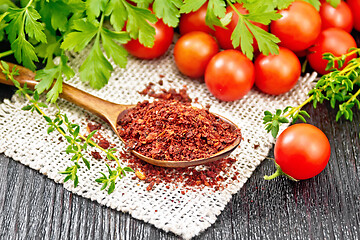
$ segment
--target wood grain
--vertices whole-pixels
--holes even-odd
[[[240,191],[235,195],[213,225],[194,239],[360,239],[360,214],[360,153],[359,148],[360,116],[359,112],[355,112],[353,123],[341,119],[338,123],[334,121],[336,112],[327,105],[320,105],[316,111],[310,106],[305,107],[312,116],[309,122],[323,130],[329,139],[332,149],[330,162],[323,172],[312,179],[295,183],[283,177],[270,181],[263,180],[263,175],[272,173],[275,169],[271,160],[265,160],[255,171],[253,175]],[[119,239],[123,240],[142,239],[180,239],[176,235],[157,229],[151,225],[135,219],[126,214],[101,206],[97,203],[70,193],[61,186],[37,172],[1,154],[0,156],[0,239]],[[11,89],[6,86],[0,85],[0,99],[11,96]],[[272,151],[268,157],[274,157]]]

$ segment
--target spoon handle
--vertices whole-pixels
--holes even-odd
[[[117,117],[120,111],[127,109],[125,106],[107,101],[89,94],[83,91],[69,85],[63,82],[63,89],[60,97],[81,107],[98,116],[104,120],[110,123],[116,122]],[[35,79],[35,73],[28,69],[24,67],[12,64],[13,63],[7,63],[12,70],[15,65],[19,72],[19,75],[14,77],[22,86],[26,83],[29,88],[34,89],[37,83],[38,83]],[[9,85],[13,85],[12,80],[7,80],[4,74],[0,72],[0,83]]]

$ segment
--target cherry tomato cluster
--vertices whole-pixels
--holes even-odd
[[[279,54],[266,56],[258,51],[257,43],[255,39],[253,44],[256,58],[252,62],[241,51],[240,46],[234,49],[231,37],[239,19],[239,14],[248,14],[247,10],[240,3],[235,3],[233,7],[228,6],[226,12],[232,14],[231,20],[224,28],[215,26],[212,30],[205,22],[207,7],[207,2],[195,12],[181,15],[179,26],[180,38],[175,44],[174,51],[175,62],[180,72],[191,78],[204,78],[208,90],[217,98],[224,101],[233,101],[242,98],[255,85],[261,91],[268,94],[278,95],[289,91],[295,86],[301,73],[301,66],[299,57],[306,57],[311,67],[320,74],[326,74],[327,61],[322,58],[324,53],[329,52],[337,56],[347,53],[350,48],[356,47],[356,42],[349,32],[354,28],[360,31],[360,0],[353,0],[341,1],[335,9],[328,2],[322,0],[319,12],[309,3],[302,1],[295,1],[286,9],[278,11],[283,17],[267,25],[251,22],[265,31],[269,31],[280,39],[279,48]],[[164,54],[172,43],[174,29],[168,26],[161,19],[152,25],[156,31],[154,46],[150,48],[142,46],[138,40],[132,40],[124,46],[129,53],[139,58],[146,59],[156,58]],[[353,55],[348,57],[346,62],[357,56]]]

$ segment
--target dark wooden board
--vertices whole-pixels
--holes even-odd
[[[321,105],[315,110],[310,106],[305,107],[312,116],[309,122],[323,130],[330,140],[332,149],[330,162],[323,172],[317,176],[309,180],[298,182],[293,182],[283,177],[270,181],[263,180],[264,174],[271,174],[275,169],[271,160],[265,160],[255,171],[253,175],[240,191],[234,196],[214,224],[194,239],[360,239],[359,225],[360,215],[360,166],[359,135],[360,112],[355,112],[353,123],[343,120],[335,123],[336,112],[327,105]],[[134,219],[130,215],[115,211],[71,193],[58,184],[39,173],[1,154],[0,155],[0,239],[158,239],[180,239],[172,233],[167,233],[139,220]],[[0,85],[0,99],[11,96],[12,90],[8,86]],[[274,157],[272,151],[268,157]]]

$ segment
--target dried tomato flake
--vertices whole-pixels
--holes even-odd
[[[199,109],[192,106],[188,103],[182,103],[174,100],[172,101],[156,101],[152,103],[146,101],[139,103],[122,118],[118,122],[117,130],[128,148],[136,151],[146,156],[156,159],[170,161],[188,161],[196,159],[209,157],[222,150],[233,143],[237,138],[241,137],[241,133],[239,129],[233,130],[230,125],[218,117],[212,114],[207,109]]]
[[[87,131],[90,133],[94,131],[94,130],[98,130],[102,128],[100,127],[103,126],[99,123],[93,123],[89,122],[87,125]]]
[[[92,151],[91,154],[93,158],[98,159],[96,160],[102,159],[102,158],[99,152],[95,151]]]
[[[98,143],[98,145],[104,149],[108,149],[110,147],[110,143],[105,139],[101,139]]]
[[[156,93],[152,88],[155,84],[150,82],[145,88],[145,89],[139,92],[139,94],[144,95],[145,95],[159,99],[166,100],[176,100],[182,102],[192,102],[191,98],[188,96],[186,86],[178,91],[176,89],[170,88],[169,90],[163,89],[162,88],[160,93]],[[163,85],[163,81],[161,80],[160,79],[159,84],[159,85]]]
[[[182,186],[181,190],[196,189],[201,189],[205,187],[209,187],[215,190],[223,189],[226,186],[225,181],[227,180],[231,181],[237,179],[238,172],[234,172],[231,176],[226,173],[226,177],[221,177],[221,175],[228,172],[236,161],[234,158],[227,158],[199,167],[177,168],[164,168],[150,164],[139,159],[127,152],[120,152],[121,156],[126,162],[127,166],[131,167],[136,171],[143,173],[146,177],[145,182],[150,183],[147,188],[149,192],[155,184],[163,183],[167,183],[166,188],[171,189],[169,184],[173,184],[175,187]]]
[[[146,190],[148,191],[152,190],[153,187],[155,183],[153,180],[152,182],[149,182],[151,183],[147,186]]]
[[[138,171],[136,171],[135,174],[139,179],[144,180],[146,179],[146,177],[142,172]]]

